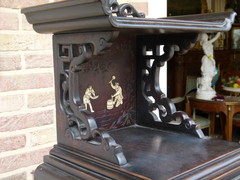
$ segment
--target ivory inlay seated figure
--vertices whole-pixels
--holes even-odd
[[[117,78],[114,76],[112,76],[112,78],[110,82],[109,83],[114,90],[116,91],[114,95],[111,95],[111,99],[108,100],[107,105],[107,109],[113,109],[114,105],[116,107],[119,107],[122,103],[123,105],[123,100],[122,89],[119,84],[120,83],[116,82],[113,85],[112,81]]]

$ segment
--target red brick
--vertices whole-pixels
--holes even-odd
[[[26,137],[24,135],[21,135],[17,136],[13,136],[2,138],[0,138],[0,142],[1,146],[0,147],[0,153],[3,152],[14,150],[22,148],[26,145]]]
[[[19,21],[18,14],[16,13],[10,13],[4,12],[0,12],[0,30],[18,30],[19,28]]]
[[[50,148],[46,148],[30,152],[27,153],[14,155],[0,158],[0,165],[1,163],[0,169],[0,173],[3,173],[15,170],[19,168],[26,167],[38,164],[42,162],[43,160],[43,156],[49,154],[49,150],[52,148],[48,147]]]
[[[27,0],[0,0],[0,7],[15,8],[19,9],[21,8],[33,6],[43,4],[49,3],[49,0],[35,0],[31,1]]]
[[[0,40],[1,38],[0,44],[1,50],[2,52],[7,51],[16,51],[23,50],[21,51],[32,50],[51,50],[52,48],[52,46],[51,35],[47,34],[40,34],[25,32],[21,34],[17,31],[13,34],[14,33],[4,33],[0,34]]]
[[[22,172],[24,173],[20,173],[9,176],[8,177],[0,178],[0,180],[26,180],[27,179],[27,175],[26,172]]]
[[[44,68],[53,67],[53,58],[52,54],[32,54],[30,55],[25,55],[26,68],[28,69],[33,68]]]
[[[0,132],[6,132],[19,130],[29,128],[42,126],[46,125],[53,124],[54,120],[54,117],[53,110],[48,110],[46,111],[32,113],[17,115],[5,117],[0,117]]]
[[[30,133],[30,136],[27,138],[29,138],[29,142],[30,146],[36,146],[49,143],[53,143],[56,142],[56,129],[52,127],[50,128],[48,128],[40,130],[35,131]]]
[[[22,108],[24,105],[24,95],[20,94],[15,94],[17,95],[12,95],[0,96],[0,113],[3,112],[9,112],[18,110],[22,109]]]
[[[1,54],[0,57],[0,71],[5,71],[16,70],[20,70],[22,66],[21,65],[21,60],[20,55],[5,55]]]
[[[49,91],[47,92],[36,92],[28,94],[27,99],[27,103],[29,108],[44,107],[49,105],[53,105],[55,101],[53,100],[55,100],[54,96],[54,92],[53,91]]]
[[[27,20],[25,15],[23,14],[21,15],[22,19],[22,29],[25,30],[29,30],[33,31],[33,28],[31,24],[29,24],[29,22]]]
[[[11,75],[1,75],[0,78],[0,84],[5,86],[0,86],[0,92],[11,91],[19,90],[32,89],[46,88],[53,87],[53,74],[51,73],[35,73],[31,74],[27,74]]]

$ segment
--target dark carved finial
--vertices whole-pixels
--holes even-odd
[[[126,3],[119,5],[117,1],[115,0],[102,0],[103,8],[106,14],[108,14],[108,15],[116,13],[118,17],[129,17],[127,16],[136,17],[140,17],[144,18],[145,16],[145,14],[144,13],[140,13],[130,4]]]
[[[113,13],[117,13],[119,10],[119,5],[117,1],[118,0],[101,0],[102,2],[103,9],[105,12],[105,13],[109,15]]]
[[[127,4],[123,4],[119,6],[119,11],[117,12],[117,16],[124,17],[130,16],[135,17],[140,17],[144,18],[145,16],[145,14],[143,13],[139,13],[132,5],[125,3]]]

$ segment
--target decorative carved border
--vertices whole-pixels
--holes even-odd
[[[204,135],[197,124],[192,120],[188,116],[185,112],[176,111],[176,107],[171,100],[167,98],[165,94],[162,92],[159,84],[160,78],[159,76],[161,67],[163,67],[166,61],[170,60],[173,56],[175,51],[178,51],[178,53],[182,54],[188,51],[195,43],[198,38],[197,34],[187,34],[178,35],[178,37],[174,34],[172,35],[150,36],[140,37],[137,43],[138,45],[138,61],[140,61],[138,69],[138,77],[141,77],[137,84],[142,86],[138,88],[138,94],[139,98],[137,103],[138,107],[137,113],[140,113],[138,123],[143,125],[152,127],[157,128],[163,128],[174,129],[200,137],[204,137]],[[161,46],[164,47],[163,50],[164,51],[163,55],[160,54],[160,50]],[[172,123],[177,122],[179,123]]]
[[[86,34],[64,35],[58,35],[54,36],[54,45],[57,50],[57,55],[55,60],[57,63],[60,70],[59,74],[56,76],[59,76],[60,96],[60,105],[61,109],[65,116],[67,125],[66,136],[68,137],[72,137],[73,140],[78,140],[82,145],[81,150],[93,148],[98,150],[97,156],[101,158],[117,164],[122,165],[126,164],[127,162],[124,155],[123,155],[121,146],[117,144],[113,138],[106,132],[99,130],[95,120],[86,109],[83,103],[79,93],[79,89],[80,85],[78,72],[82,71],[82,67],[81,65],[91,60],[94,55],[98,55],[111,46],[111,41],[113,37],[116,37],[116,32],[107,32],[103,33],[92,33]]]
[[[145,14],[143,13],[139,13],[132,5],[127,3],[121,4],[119,5],[117,1],[118,0],[100,0],[102,1],[102,5],[103,9],[107,15],[115,14],[119,17],[129,17],[127,16],[135,17],[139,17],[144,18],[145,16]]]

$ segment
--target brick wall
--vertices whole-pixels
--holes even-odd
[[[54,103],[53,74],[53,69],[51,35],[42,35],[35,33],[24,17],[20,12],[20,8],[51,2],[48,0],[0,0],[0,180],[18,180],[33,179],[33,173],[38,164],[42,162],[43,156],[48,153],[52,146],[56,141]]]
[[[33,179],[33,174],[35,169],[42,161],[44,155],[47,155],[52,147],[56,142],[55,122],[54,101],[52,47],[51,35],[36,34],[26,20],[24,15],[20,13],[21,8],[57,1],[60,0],[0,0],[0,180],[29,180]],[[147,0],[124,0],[120,0],[119,3],[129,2],[135,6],[139,11],[147,13]]]

